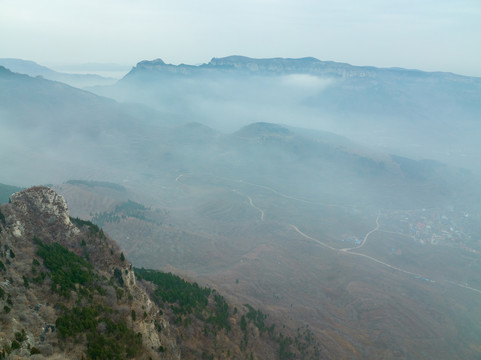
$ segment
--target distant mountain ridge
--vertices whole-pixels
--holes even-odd
[[[271,122],[332,132],[346,137],[363,145],[376,145],[382,151],[419,159],[429,158],[473,169],[480,168],[481,150],[477,144],[481,125],[481,78],[442,72],[429,72],[398,68],[380,68],[319,60],[311,57],[296,59],[283,58],[255,59],[242,56],[229,56],[222,58],[214,58],[209,62],[198,66],[182,64],[178,65],[167,64],[161,59],[140,62],[113,87],[95,88],[94,92],[123,101],[135,101],[155,108],[188,117],[224,132],[231,132],[252,122]]]
[[[393,180],[399,185],[403,176],[409,176],[409,182],[430,179],[437,183],[440,174],[448,175],[458,170],[439,167],[425,169],[426,164],[414,162],[405,166],[409,171],[404,173],[397,162],[387,155],[379,156],[337,137],[325,133],[318,138],[269,122],[254,122],[247,126],[238,128],[232,135],[223,134],[197,122],[190,122],[182,127],[182,122],[170,121],[164,116],[154,112],[146,118],[143,112],[124,104],[55,82],[14,73],[0,67],[0,109],[2,113],[0,124],[4,130],[0,135],[4,171],[2,181],[12,183],[27,184],[35,172],[39,182],[48,183],[63,181],[69,178],[94,178],[121,183],[130,176],[151,176],[155,174],[178,173],[179,169],[203,171],[208,168],[239,178],[252,171],[260,181],[266,181],[270,170],[277,174],[273,179],[282,179],[281,184],[289,177],[294,181],[297,176],[324,184],[330,184],[329,178],[334,181],[332,186],[340,189],[335,194],[348,194],[342,188],[351,188],[353,178],[366,180],[364,194],[368,193],[367,188],[372,188],[374,195],[391,191]],[[404,197],[400,191],[396,199],[405,204]],[[429,190],[422,193],[440,198]],[[13,156],[8,151],[13,147],[17,146]],[[424,175],[416,179],[418,169]],[[18,161],[22,161],[23,167],[18,167]]]
[[[104,77],[96,74],[72,74],[55,71],[47,67],[40,65],[33,61],[11,58],[0,58],[0,65],[8,69],[13,72],[28,75],[33,77],[40,76],[46,79],[62,82],[72,86],[81,88],[86,87],[99,85],[104,86],[113,84],[116,80],[116,79]]]
[[[244,72],[254,74],[269,74],[273,75],[290,74],[307,74],[319,76],[330,76],[338,78],[376,78],[380,71],[384,76],[389,75],[395,77],[420,77],[418,78],[441,76],[452,79],[465,80],[472,78],[481,81],[481,78],[476,78],[444,72],[426,72],[419,70],[407,69],[394,67],[392,68],[379,68],[371,66],[356,66],[346,63],[330,61],[322,61],[313,57],[295,58],[263,58],[259,59],[236,55],[219,58],[212,58],[209,63],[205,63],[197,66],[184,64],[174,65],[165,63],[162,59],[148,60],[141,61],[125,76],[128,77],[140,72],[147,71],[168,74],[190,75],[215,72],[215,71],[226,72]]]

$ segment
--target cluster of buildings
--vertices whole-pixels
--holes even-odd
[[[391,231],[403,234],[422,244],[438,245],[459,247],[464,250],[481,254],[481,242],[475,241],[472,237],[469,231],[470,223],[471,219],[469,214],[451,209],[444,210],[440,209],[419,209],[421,210],[398,211],[393,211],[383,216],[382,223]]]

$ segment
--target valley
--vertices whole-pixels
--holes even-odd
[[[66,199],[71,217],[89,221],[118,242],[119,250],[137,269],[146,268],[171,272],[219,292],[229,303],[248,313],[247,303],[264,313],[294,340],[306,332],[316,345],[309,354],[328,359],[459,359],[479,357],[481,330],[481,270],[479,162],[476,132],[479,112],[479,79],[443,73],[425,73],[412,70],[366,68],[312,59],[257,59],[229,57],[198,66],[172,65],[159,61],[142,61],[117,84],[80,90],[58,82],[21,75],[0,67],[0,142],[1,182],[16,185],[5,188],[6,193],[36,184],[47,184]],[[193,334],[203,325],[187,321],[178,334]],[[458,158],[455,152],[445,153],[447,143],[468,156]],[[271,346],[251,345],[256,354],[267,353]],[[219,356],[225,349],[210,343],[209,350]],[[316,87],[299,87],[299,80],[315,81]],[[195,338],[184,347],[196,354]],[[463,115],[458,122],[446,115],[458,112]],[[171,313],[168,321],[180,321]],[[450,101],[438,103],[445,95]],[[433,113],[428,109],[440,104]]]
[[[136,265],[174,271],[220,291],[232,302],[253,304],[284,324],[293,333],[298,327],[309,326],[333,358],[412,358],[414,351],[425,351],[425,356],[450,352],[455,358],[462,350],[468,355],[475,344],[474,336],[461,337],[464,332],[477,333],[476,317],[470,309],[477,302],[481,286],[477,283],[480,259],[478,254],[444,244],[425,244],[400,231],[405,219],[400,214],[422,215],[426,218],[441,213],[443,209],[385,210],[356,205],[324,203],[313,197],[306,199],[291,193],[284,193],[269,185],[205,174],[185,174],[171,177],[171,183],[163,185],[171,195],[176,197],[175,205],[162,194],[163,202],[172,204],[167,208],[144,208],[145,213],[157,214],[157,222],[118,212],[119,222],[103,222],[104,229],[118,240],[121,246]],[[75,195],[79,190],[65,183],[57,188],[70,202],[92,213],[86,204],[80,205]],[[449,337],[450,341],[438,341],[440,336]],[[465,279],[473,279],[474,283],[467,283]]]

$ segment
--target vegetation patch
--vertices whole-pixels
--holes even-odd
[[[134,270],[137,277],[151,282],[157,286],[154,295],[156,301],[159,302],[159,300],[170,303],[175,314],[189,314],[195,311],[200,312],[207,307],[209,295],[211,294],[211,289],[207,288],[202,288],[196,283],[190,283],[179,277],[170,273],[166,273],[154,270],[146,269],[141,269],[135,268]]]
[[[229,307],[224,297],[218,294],[214,294],[214,299],[216,306],[213,314],[208,317],[207,321],[213,325],[219,330],[225,328],[227,332],[231,329],[228,319],[229,319]]]
[[[50,244],[52,245],[44,244],[39,238],[33,238],[38,246],[37,255],[43,259],[43,263],[46,268],[50,270],[52,282],[52,290],[69,299],[71,290],[76,291],[76,284],[84,285],[89,284],[96,279],[92,265],[83,258],[70,251],[58,243]]]
[[[136,334],[124,321],[115,322],[111,319],[112,309],[107,307],[99,306],[88,306],[86,307],[75,307],[69,310],[65,310],[64,314],[57,319],[56,326],[61,338],[65,338],[72,337],[76,339],[85,336],[87,340],[87,355],[88,359],[93,359],[106,360],[115,359],[120,360],[130,358],[134,358],[142,352],[142,340],[140,332]]]
[[[94,235],[97,234],[101,237],[99,238],[105,239],[106,237],[102,229],[97,225],[92,222],[87,220],[83,220],[78,218],[74,218],[70,217],[71,222],[80,227],[88,227],[89,229],[90,234]]]
[[[0,223],[5,226],[6,222],[4,214],[0,211]]]
[[[67,184],[76,185],[83,185],[89,187],[101,187],[119,191],[124,191],[125,187],[121,185],[109,182],[101,181],[76,180],[70,180],[66,182]]]
[[[119,223],[122,219],[131,218],[135,218],[144,221],[157,224],[157,222],[151,219],[147,215],[147,213],[150,209],[139,203],[129,200],[126,202],[124,202],[118,205],[111,211],[107,212],[95,213],[91,221],[100,226],[104,226],[105,223]]]

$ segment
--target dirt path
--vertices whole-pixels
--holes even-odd
[[[184,174],[180,174],[175,180],[177,182],[181,183],[180,179],[184,176]]]
[[[340,249],[337,249],[325,243],[310,236],[301,231],[297,226],[290,224],[291,227],[302,236],[321,245],[334,251],[338,251]]]
[[[254,204],[252,198],[249,196],[243,194],[236,190],[232,190],[233,192],[238,194],[241,196],[246,197],[249,201],[250,206],[252,207],[260,213],[260,220],[263,221],[264,221],[265,212]]]
[[[380,228],[379,219],[379,215],[376,220],[376,228],[373,229],[366,234],[362,243],[358,247],[338,249],[331,246],[302,232],[297,226],[290,224],[291,227],[297,232],[304,237],[334,251],[344,254],[348,254],[365,258],[392,269],[400,272],[420,278],[427,279],[423,275],[405,270],[391,265],[387,263],[367,255],[359,253],[353,252],[350,250],[361,248],[366,242],[369,236]],[[428,280],[431,282],[435,282],[434,280]]]
[[[445,281],[439,282],[428,278],[421,274],[416,273],[394,266],[368,255],[352,251],[363,247],[367,242],[370,235],[377,231],[405,236],[405,237],[410,238],[410,237],[404,234],[392,232],[384,230],[380,230],[380,225],[379,220],[381,215],[379,214],[376,219],[376,227],[369,231],[364,237],[360,245],[354,247],[338,249],[310,236],[303,232],[295,225],[289,224],[291,228],[303,237],[315,243],[338,253],[361,257],[369,260],[393,270],[398,271],[407,275],[413,276],[417,279],[421,279],[431,283],[444,283],[454,285],[481,294],[481,290],[469,286],[464,284],[450,281]],[[319,202],[315,202],[281,193],[275,189],[267,186],[253,183],[241,180],[237,180],[226,178],[211,174],[204,174],[206,175],[215,177],[229,181],[243,184],[263,189],[278,195],[284,198],[300,202],[318,205],[328,206],[332,207],[351,208],[356,207],[351,205],[345,205],[327,204]],[[250,196],[242,194],[236,190],[232,190],[242,196],[246,197],[249,201],[250,206],[257,210],[260,214],[261,221],[264,221],[265,214],[263,210],[257,207]],[[180,179],[185,175],[183,173],[176,178],[176,182],[181,183]]]
[[[433,280],[428,278],[422,274],[417,273],[406,270],[389,264],[385,262],[365,254],[354,252],[350,250],[358,249],[366,243],[369,236],[376,231],[378,231],[380,226],[379,221],[379,215],[376,220],[376,227],[368,232],[364,238],[363,242],[358,247],[352,248],[337,249],[325,243],[306,234],[300,230],[297,226],[290,224],[290,226],[298,233],[305,238],[340,254],[345,254],[364,258],[391,269],[408,275],[413,276],[417,279],[420,279],[429,282],[429,283],[448,284],[456,286],[481,294],[481,290],[474,288],[464,284],[452,281],[439,281]]]
[[[379,230],[380,226],[379,221],[380,215],[378,215],[376,219],[376,227],[370,231],[365,235],[363,240],[359,246],[349,248],[345,248],[338,250],[341,251],[346,252],[351,250],[358,249],[363,247],[367,241],[368,237],[373,233]]]
[[[252,201],[251,197],[247,196],[247,197],[249,200],[250,205],[255,209],[259,211],[261,215],[260,220],[263,221],[264,221],[264,218],[265,212],[261,209],[254,205],[253,201]]]

